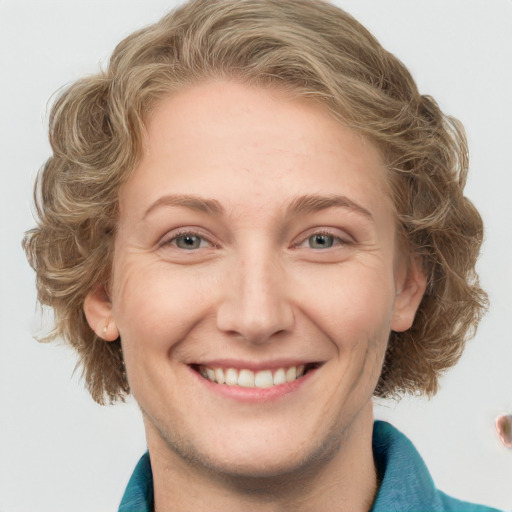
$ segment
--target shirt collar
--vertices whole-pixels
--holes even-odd
[[[371,512],[408,511],[413,510],[417,511],[428,510],[432,512],[442,511],[443,507],[437,490],[423,460],[409,439],[390,424],[382,421],[376,421],[374,425],[373,438],[373,452],[380,483],[380,487]]]
[[[139,461],[130,479],[120,505],[118,512],[152,512],[154,508],[153,479],[149,455],[147,451]]]

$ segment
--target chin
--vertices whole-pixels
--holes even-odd
[[[171,443],[170,449],[186,463],[193,463],[195,467],[202,467],[210,476],[214,474],[222,479],[250,486],[252,480],[256,486],[258,481],[264,486],[269,486],[268,479],[274,479],[275,483],[287,480],[293,480],[308,475],[315,474],[333,458],[340,448],[340,437],[339,432],[330,434],[322,439],[321,435],[314,437],[321,442],[311,443],[312,435],[304,438],[292,440],[289,435],[279,436],[274,435],[269,438],[257,440],[257,436],[248,434],[236,442],[230,442],[226,438],[212,446],[199,446],[167,439],[167,444]]]

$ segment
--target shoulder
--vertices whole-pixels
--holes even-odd
[[[500,512],[495,509],[458,500],[449,496],[437,489],[429,472],[422,458],[410,440],[396,428],[386,422],[376,421],[374,426],[373,439],[373,452],[380,483],[380,487],[371,512]]]
[[[445,512],[501,512],[494,508],[467,502],[456,499],[447,495],[441,491],[437,491],[443,508],[441,509]]]

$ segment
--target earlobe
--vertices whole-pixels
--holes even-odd
[[[112,316],[112,305],[104,286],[100,285],[88,293],[85,299],[83,309],[88,323],[97,336],[107,341],[115,341],[119,336],[119,332]]]
[[[402,332],[407,330],[412,326],[416,312],[420,304],[426,289],[427,283],[427,279],[419,258],[412,259],[407,269],[405,277],[398,284],[395,298],[391,325],[391,329],[396,332]]]

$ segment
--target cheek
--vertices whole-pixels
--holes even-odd
[[[320,326],[330,338],[337,341],[340,349],[350,349],[352,345],[359,344],[363,341],[384,339],[386,343],[389,335],[394,296],[393,273],[377,266],[346,265],[334,268],[319,280],[320,276],[316,276],[310,273],[306,277],[302,277],[297,289],[308,290],[308,294],[304,298],[303,303],[308,305],[305,309],[306,313],[314,323]]]
[[[169,265],[156,260],[146,261],[142,264],[135,259],[125,261],[119,265],[114,281],[113,300],[114,319],[119,330],[126,356],[133,352],[142,358],[149,351],[166,352],[182,340],[198,321],[206,315],[211,302],[211,291],[215,285],[211,278],[198,276],[191,268],[174,269]]]

